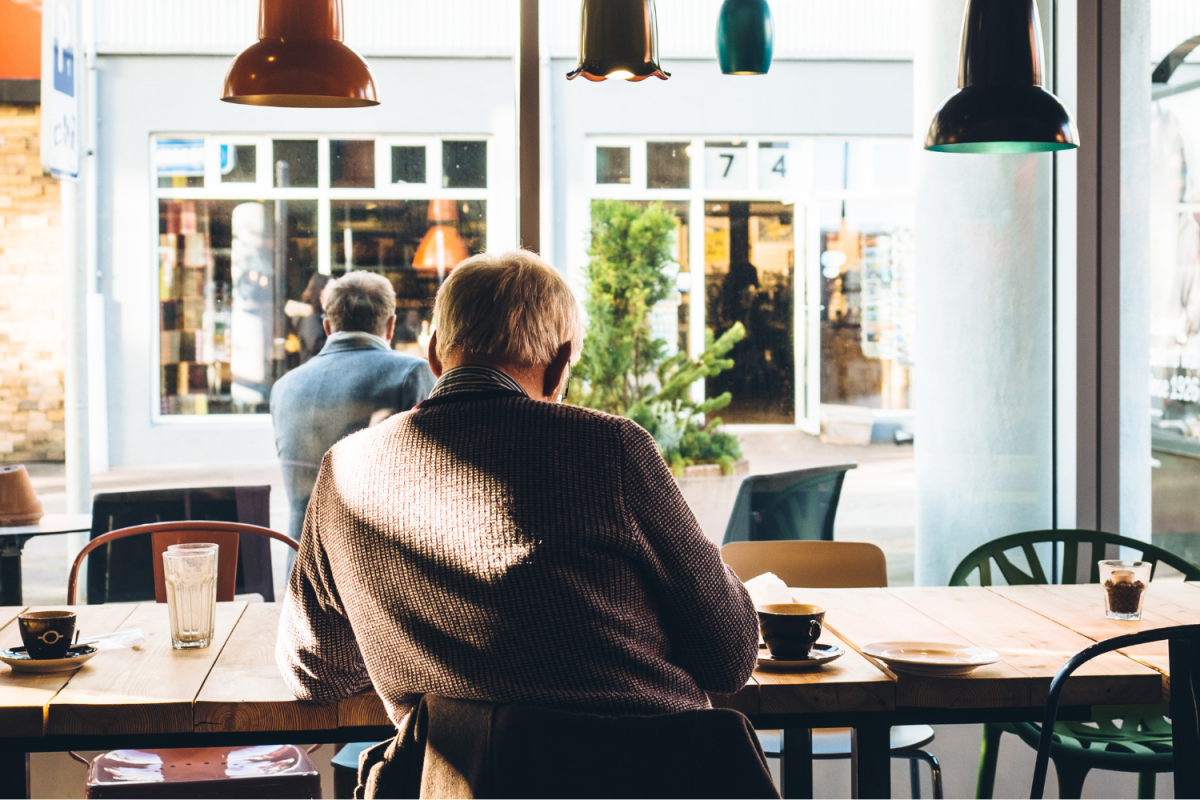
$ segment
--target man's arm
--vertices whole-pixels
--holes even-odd
[[[685,501],[650,434],[630,421],[622,421],[622,496],[627,511],[647,541],[652,577],[658,581],[658,597],[665,627],[672,643],[671,659],[689,671],[703,690],[729,694],[743,688],[756,664],[758,652],[758,623],[756,611],[744,586],[720,558],[719,550],[708,541]]]
[[[330,704],[370,687],[371,682],[349,622],[336,591],[327,555],[321,543],[319,527],[319,502],[323,484],[330,481],[330,459],[326,455],[306,514],[299,552],[290,578],[279,630],[276,652],[277,663],[288,686],[298,699],[323,704]]]

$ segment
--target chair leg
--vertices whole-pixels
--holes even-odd
[[[31,798],[29,762],[29,753],[0,753],[0,772],[6,776],[6,780],[0,783],[0,798]]]
[[[921,797],[919,762],[914,758],[909,760],[910,769],[911,797],[917,800]]]
[[[976,796],[977,800],[991,800],[993,796],[999,749],[1001,738],[1004,732],[1000,727],[986,722],[983,727],[983,736],[977,782]]]
[[[936,800],[944,800],[940,763],[934,755],[924,750],[916,749],[898,752],[895,757],[910,759],[910,774],[912,782],[912,793],[914,798],[920,798],[918,762],[925,761],[930,767],[933,796]]]
[[[1059,797],[1074,800],[1081,798],[1084,784],[1089,768],[1068,762],[1064,763],[1056,759],[1054,763],[1059,785]]]
[[[1138,783],[1137,794],[1138,800],[1154,800],[1156,793],[1157,772],[1141,772],[1138,777]]]

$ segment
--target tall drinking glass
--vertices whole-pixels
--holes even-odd
[[[164,551],[163,555],[172,642],[173,649],[192,649],[208,647],[214,634],[218,553],[218,547],[209,548],[199,549],[188,548]]]

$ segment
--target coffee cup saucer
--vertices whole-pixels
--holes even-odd
[[[35,673],[49,673],[71,671],[77,669],[99,652],[95,647],[84,645],[77,645],[65,657],[56,659],[33,659],[24,651],[18,652],[8,649],[0,651],[0,662],[8,665],[14,672]]]
[[[845,654],[844,649],[836,645],[819,643],[812,646],[809,659],[778,659],[766,652],[760,652],[757,660],[759,669],[767,671],[796,672],[815,669],[835,660]]]

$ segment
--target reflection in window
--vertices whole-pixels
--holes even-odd
[[[706,323],[718,337],[739,321],[745,327],[747,335],[728,355],[735,361],[733,368],[706,380],[706,395],[712,397],[730,391],[734,401],[718,415],[726,422],[749,424],[763,423],[792,424],[795,418],[794,289],[795,252],[792,207],[778,203],[736,201],[706,203],[705,246]]]
[[[426,148],[422,146],[392,146],[391,151],[391,183],[402,183],[423,184],[427,182],[426,173]]]
[[[423,326],[428,327],[437,290],[449,272],[462,260],[486,248],[486,205],[484,201],[437,200],[332,200],[331,255],[335,274],[353,270],[370,270],[386,276],[392,283],[397,295],[398,310],[394,346],[423,356],[416,339]]]
[[[300,363],[302,355],[295,329],[304,309],[301,298],[316,272],[316,201],[161,200],[159,206],[160,401],[162,414],[268,413],[270,387],[279,376]]]
[[[220,149],[220,160],[221,182],[226,183],[255,183],[257,179],[256,145],[233,145],[221,144]]]
[[[648,142],[647,147],[647,186],[651,189],[690,189],[690,147],[688,142]]]
[[[375,188],[375,144],[373,140],[331,140],[330,145],[330,188]]]
[[[631,147],[596,147],[597,162],[596,167],[596,183],[601,184],[629,184],[631,179]]]
[[[288,187],[316,187],[318,183],[318,144],[316,140],[273,140],[273,153],[274,184],[277,188]]]
[[[911,409],[910,372],[914,362],[915,276],[910,202],[879,200],[849,200],[822,208],[821,233],[821,402],[889,409]]]
[[[483,141],[443,141],[443,188],[487,188],[487,143]]]

